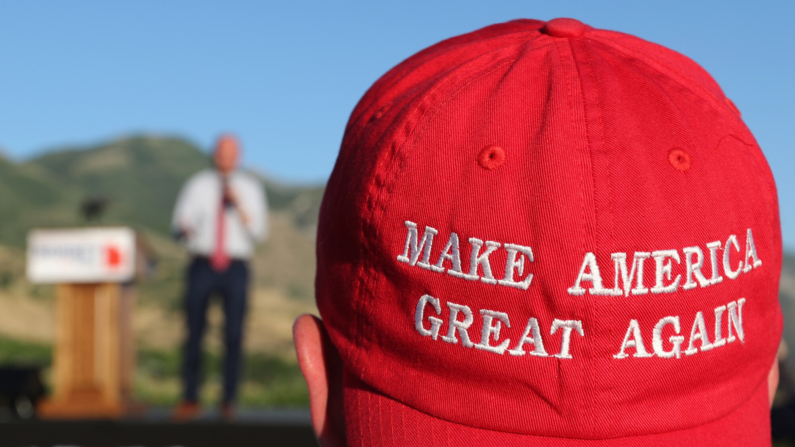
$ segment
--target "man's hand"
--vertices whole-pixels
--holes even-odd
[[[178,241],[182,241],[189,240],[193,234],[193,230],[191,226],[187,225],[183,222],[181,222],[172,236]]]
[[[248,226],[250,222],[250,218],[249,215],[241,205],[236,194],[232,188],[226,183],[225,194],[227,199],[238,212],[244,225]]]

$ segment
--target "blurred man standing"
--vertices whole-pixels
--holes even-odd
[[[217,141],[213,156],[215,168],[201,171],[191,177],[182,188],[175,207],[172,225],[177,238],[184,241],[192,257],[187,273],[185,304],[188,331],[183,363],[183,400],[173,414],[176,420],[190,419],[199,415],[198,392],[200,379],[201,343],[206,324],[206,313],[210,295],[216,292],[222,296],[225,319],[225,352],[223,397],[221,411],[224,418],[232,418],[240,370],[242,337],[249,279],[248,261],[254,253],[255,244],[265,239],[267,232],[267,203],[262,185],[256,178],[237,169],[240,153],[239,141],[231,135],[222,135]]]

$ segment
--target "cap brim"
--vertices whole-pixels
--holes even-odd
[[[677,431],[648,435],[595,440],[540,436],[502,432],[472,427],[451,422],[423,413],[386,396],[348,375],[345,379],[345,408],[347,439],[349,446],[453,446],[458,447],[490,445],[495,446],[527,446],[542,447],[565,446],[641,446],[650,447],[680,445],[697,445],[701,447],[739,447],[771,445],[771,433],[767,383],[763,382],[751,398],[727,416],[699,426]]]

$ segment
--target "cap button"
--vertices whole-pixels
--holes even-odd
[[[587,26],[578,20],[569,18],[556,18],[547,22],[541,31],[553,37],[579,37],[586,31]]]

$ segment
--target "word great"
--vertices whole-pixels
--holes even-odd
[[[514,356],[530,355],[544,357],[550,356],[545,349],[537,318],[530,317],[522,335],[511,350],[507,348],[512,344],[509,338],[500,341],[502,326],[511,327],[509,317],[507,313],[484,309],[479,310],[482,319],[479,343],[472,343],[468,330],[474,321],[473,312],[468,306],[447,302],[449,313],[446,335],[441,336],[442,341],[456,345],[460,336],[462,346],[466,348],[474,348],[502,355],[506,352]],[[442,315],[440,300],[426,294],[418,300],[415,310],[415,328],[420,335],[437,340],[444,321],[437,317]],[[580,336],[584,336],[582,322],[577,320],[563,320],[555,319],[551,326],[550,335],[554,335],[560,330],[562,338],[560,352],[551,356],[563,359],[571,359],[570,348],[572,331],[576,331]],[[426,307],[430,307],[436,315],[425,318]],[[526,352],[524,346],[532,346],[532,351]]]

